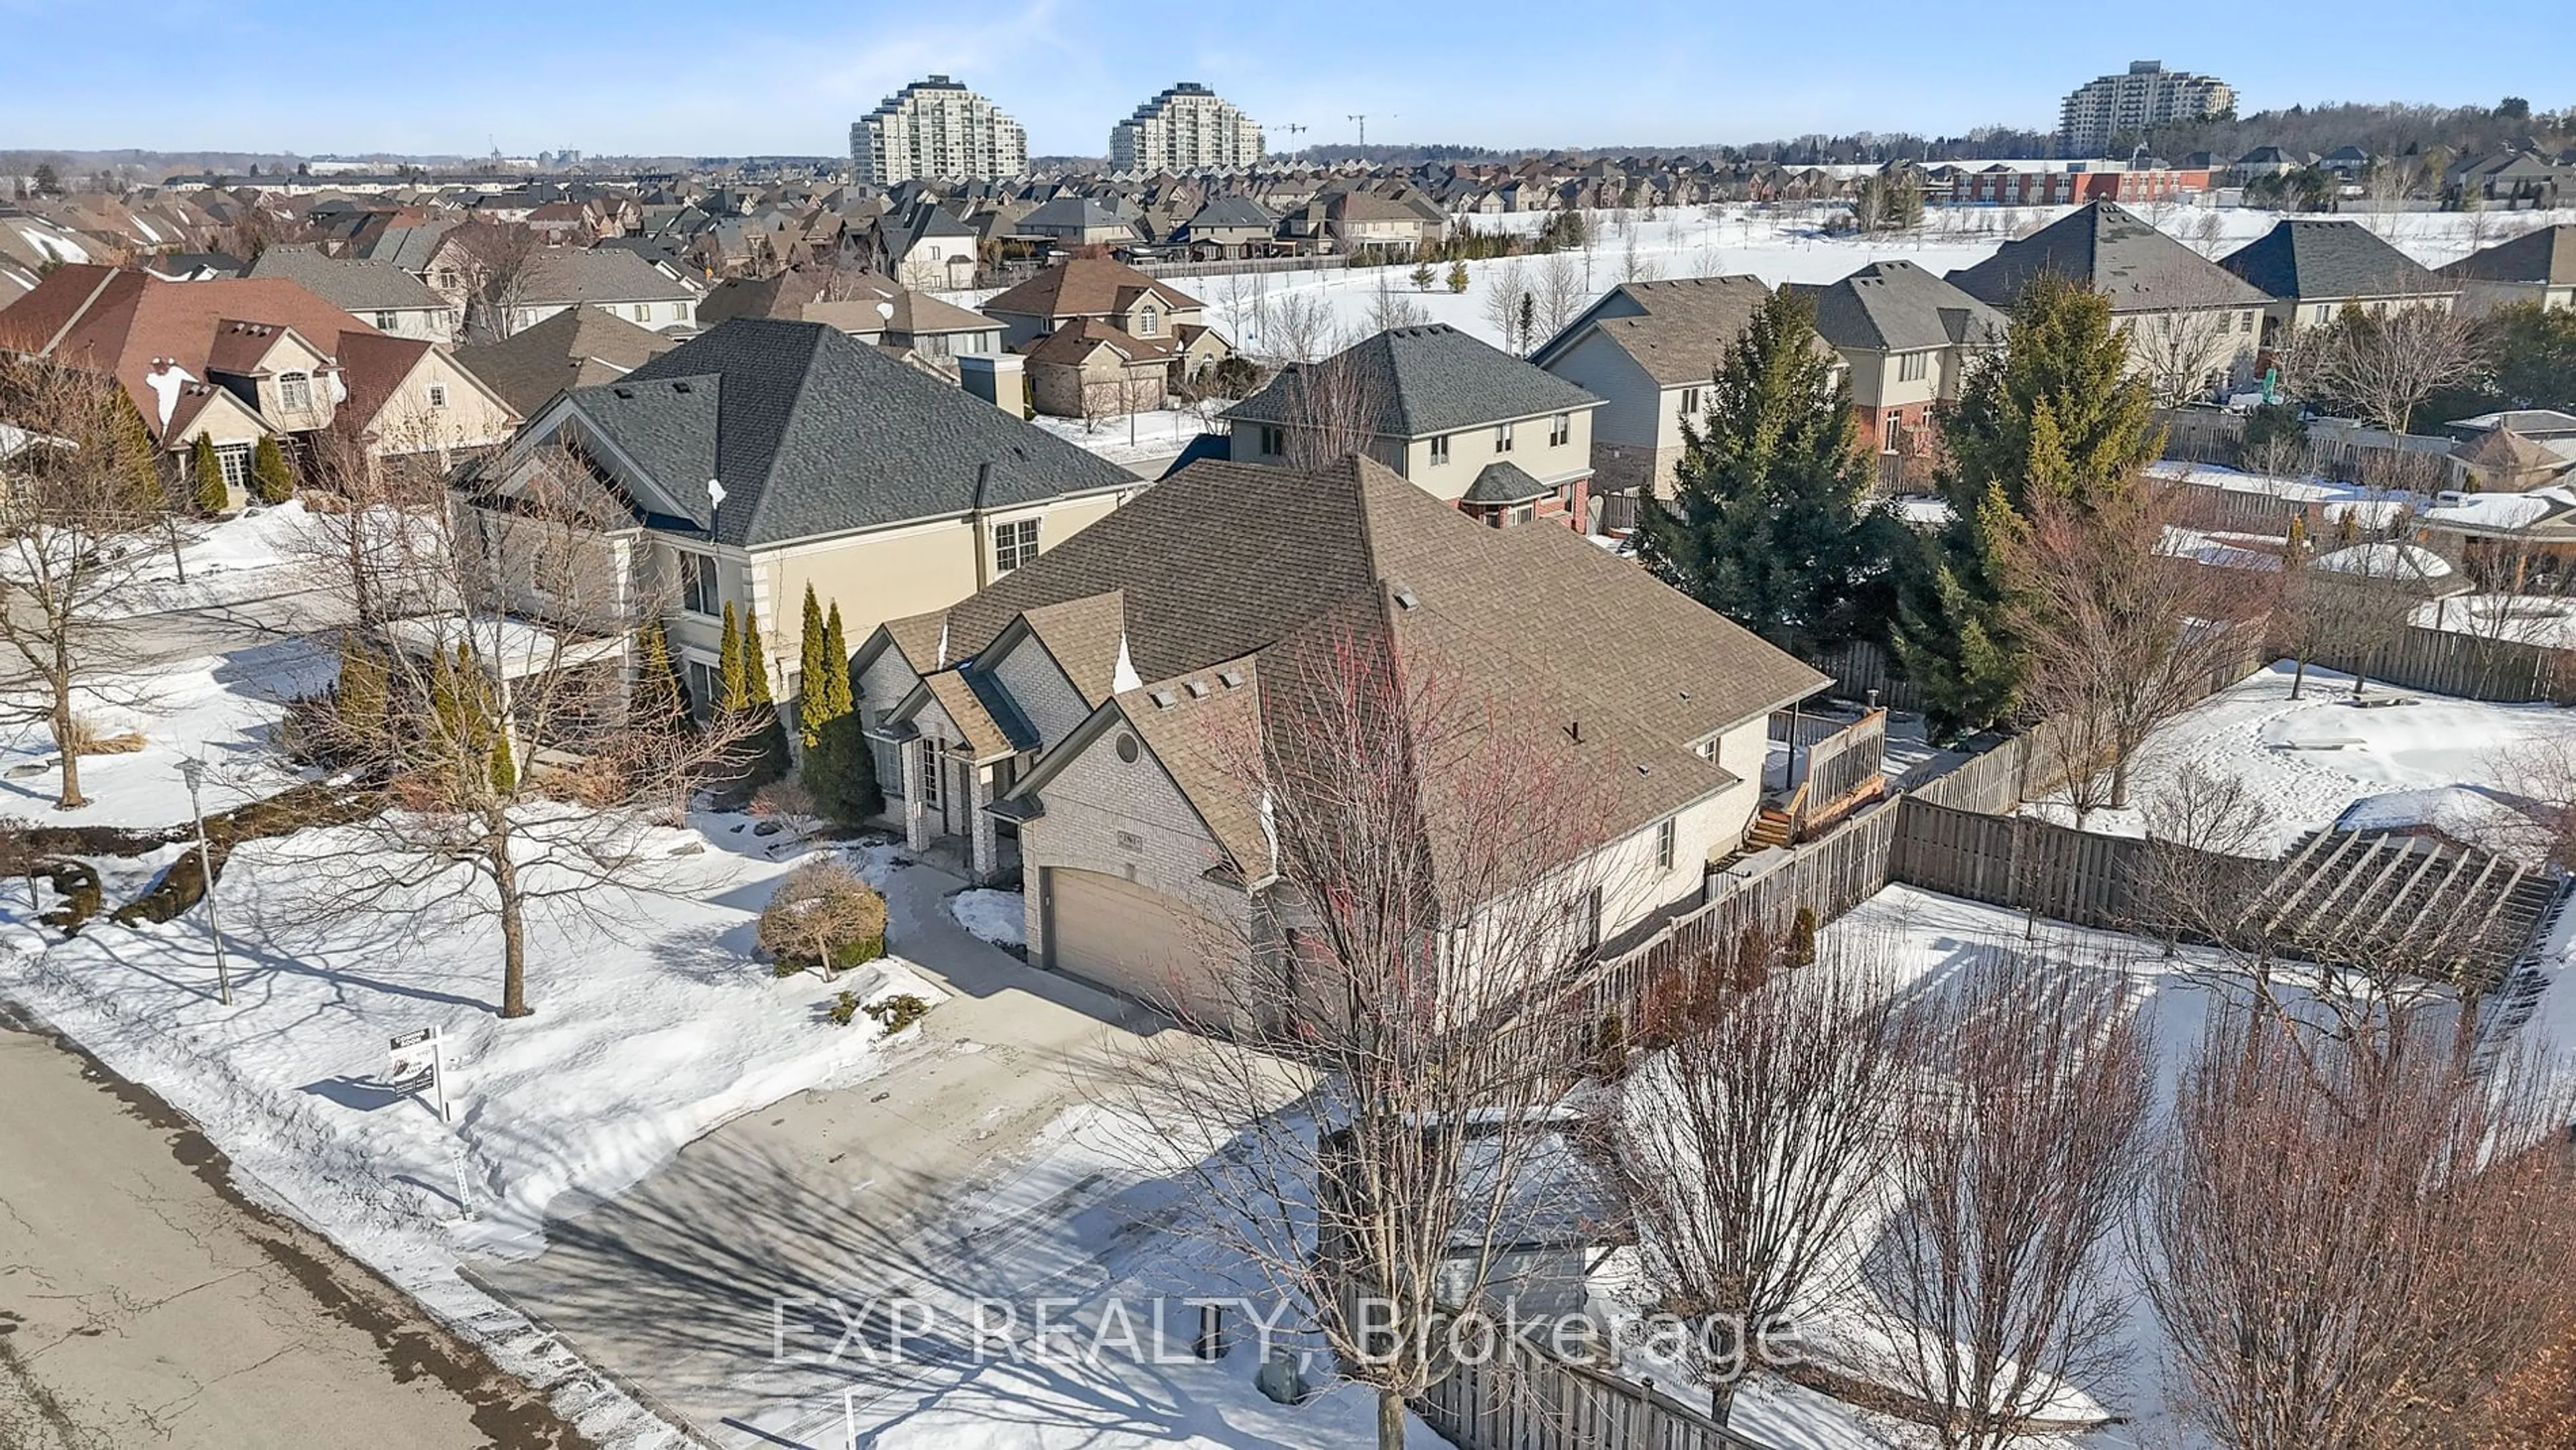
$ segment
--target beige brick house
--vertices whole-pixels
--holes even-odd
[[[1670,497],[1683,447],[1682,422],[1701,414],[1707,387],[1725,353],[1769,294],[1766,285],[1751,276],[1734,275],[1626,283],[1612,289],[1530,357],[1530,362],[1604,400],[1594,423],[1590,448],[1594,492],[1606,499],[1649,491],[1660,497]],[[1608,523],[1624,528],[1633,518],[1632,504],[1610,503],[1602,510]]]
[[[1315,473],[1210,460],[1185,468],[1096,526],[957,605],[887,622],[862,644],[852,668],[892,809],[915,851],[954,849],[981,880],[1021,876],[1032,961],[1144,999],[1211,1007],[1204,942],[1256,932],[1261,918],[1295,913],[1279,898],[1260,800],[1225,762],[1251,730],[1298,729],[1297,662],[1319,647],[1382,649],[1398,668],[1437,668],[1451,687],[1563,715],[1572,727],[1546,735],[1604,786],[1603,890],[1578,928],[1603,941],[1700,892],[1706,861],[1737,849],[1755,812],[1769,714],[1829,681],[1639,570],[1557,527],[1484,527],[1377,463],[1355,457]],[[1655,641],[1652,668],[1594,643],[1609,634]]]

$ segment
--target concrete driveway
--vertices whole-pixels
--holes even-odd
[[[856,1310],[869,1295],[1023,1296],[1043,1291],[1013,1240],[1054,1222],[1099,1185],[1031,1180],[1031,1146],[1044,1128],[1104,1081],[1162,1021],[1143,1008],[1027,965],[958,929],[942,899],[965,883],[925,864],[901,868],[889,884],[890,941],[949,994],[885,1071],[852,1088],[807,1093],[739,1119],[691,1144],[675,1160],[612,1202],[571,1206],[547,1226],[548,1249],[534,1260],[478,1262],[471,1275],[562,1336],[576,1353],[669,1417],[722,1445],[839,1445],[841,1393],[894,1394],[939,1367],[942,1345],[916,1344],[910,1364],[872,1363],[856,1352],[831,1365],[773,1362],[781,1300],[831,1299]],[[959,1238],[960,1207],[998,1194],[1023,1206],[1015,1216]],[[829,1310],[788,1310],[787,1333],[816,1349],[841,1328]],[[1059,1262],[1040,1269],[1080,1283],[1086,1266]]]

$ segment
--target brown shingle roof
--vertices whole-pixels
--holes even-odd
[[[1204,304],[1129,266],[1107,258],[1069,258],[988,300],[981,309],[990,316],[1006,313],[1053,318],[1106,315],[1127,308],[1140,292],[1150,291],[1171,308],[1196,311]]]
[[[226,329],[235,320],[291,328],[313,346],[328,352],[343,333],[376,335],[375,328],[291,282],[278,279],[231,279],[176,284],[136,271],[77,264],[62,267],[0,314],[0,346],[51,355],[73,364],[113,372],[158,435],[161,428],[157,401],[145,382],[156,358],[167,358],[199,380],[222,361],[237,364],[247,348],[263,352],[274,342]],[[170,426],[184,426],[175,411]]]

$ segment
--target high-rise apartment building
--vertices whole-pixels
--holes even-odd
[[[942,74],[909,84],[851,127],[851,152],[857,181],[886,186],[917,178],[944,180],[999,179],[1025,174],[1029,166],[1025,128],[984,97]]]
[[[2166,70],[2159,61],[2133,61],[2125,73],[2102,76],[2077,88],[2063,100],[2059,141],[2066,156],[2087,157],[2103,155],[2117,135],[2141,133],[2149,127],[2234,110],[2235,96],[2232,86],[2214,77]]]
[[[1113,170],[1182,172],[1249,167],[1257,163],[1265,150],[1262,130],[1238,108],[1198,83],[1182,82],[1158,94],[1113,128],[1109,147]]]

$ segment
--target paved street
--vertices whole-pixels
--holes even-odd
[[[309,1231],[243,1201],[229,1183],[227,1162],[174,1112],[45,1035],[12,1028],[0,1017],[0,1444],[18,1450],[98,1450],[129,1446],[343,1450],[347,1447],[573,1447],[587,1444],[531,1391],[427,1319],[398,1291]]]
[[[676,1160],[612,1202],[563,1212],[548,1227],[548,1250],[534,1261],[478,1265],[478,1275],[558,1333],[589,1363],[649,1392],[665,1408],[722,1444],[838,1444],[838,1392],[898,1387],[910,1372],[850,1360],[831,1368],[772,1365],[773,1297],[921,1292],[1021,1296],[1058,1290],[1018,1281],[1032,1266],[1013,1251],[1011,1226],[959,1237],[957,1211],[976,1192],[1008,1188],[1025,1166],[1031,1138],[1100,1079],[1156,1020],[1139,1008],[1025,964],[958,929],[940,898],[964,883],[925,865],[900,871],[889,889],[890,941],[952,996],[923,1021],[923,1039],[879,1077],[848,1090],[804,1094],[738,1120],[690,1145]],[[1070,1262],[1049,1266],[1071,1293],[1097,1268]],[[1070,1205],[1056,1201],[1021,1216],[1033,1229]],[[1089,1185],[1073,1184],[1062,1197],[1079,1201]]]

